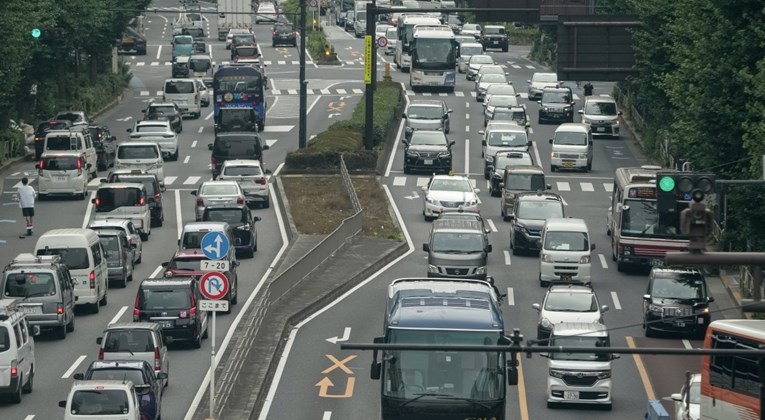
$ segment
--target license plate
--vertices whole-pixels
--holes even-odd
[[[499,42],[497,41],[492,41],[492,44],[499,44]]]
[[[659,266],[664,266],[664,261],[659,259],[652,259],[654,260],[650,260],[650,265],[652,266],[661,267]]]
[[[601,132],[605,132],[605,127],[598,127],[597,126],[596,131]]]
[[[579,398],[579,391],[564,391],[564,399],[569,400],[578,400]]]
[[[441,84],[437,82],[430,82],[429,85],[432,86],[438,86]]]
[[[684,321],[674,321],[673,325],[674,324],[677,327],[685,327],[685,325],[686,325]]]
[[[56,176],[55,179],[57,181],[62,181],[60,182],[66,181],[67,178],[63,176]]]
[[[431,165],[433,164],[433,160],[431,159],[425,159],[424,162],[425,165]]]
[[[574,166],[574,162],[563,162],[563,166],[566,167],[572,167]]]
[[[22,312],[26,313],[27,314],[38,314],[42,313],[41,307],[37,306],[21,306],[20,308]]]
[[[174,322],[171,320],[158,320],[160,321],[155,321],[163,328],[173,328],[174,326]]]
[[[560,275],[560,280],[563,281],[572,281],[572,276],[570,275],[562,275],[561,277]]]

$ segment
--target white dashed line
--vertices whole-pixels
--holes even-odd
[[[514,306],[515,302],[514,297],[514,292],[512,287],[508,287],[507,290],[507,297],[506,295],[507,300],[507,304],[510,306]]]
[[[204,129],[204,126],[200,127],[199,126],[198,133],[202,133]]]
[[[199,141],[195,140],[191,143],[191,147],[190,145],[191,148],[195,148],[198,142]]]
[[[70,377],[74,372],[77,368],[87,357],[86,355],[80,355],[69,368],[61,377],[62,379],[66,379]]]
[[[503,252],[504,254],[505,264],[507,265],[511,265],[511,255],[509,251],[508,250],[504,250]]]
[[[615,291],[611,291],[610,293],[613,301],[614,308],[617,310],[621,310],[622,308],[618,297],[616,292]]]
[[[498,230],[494,223],[492,219],[487,219],[487,221],[489,225],[492,232],[498,232]]]
[[[190,157],[188,154],[184,159],[183,163],[186,164],[188,164],[190,159]]]
[[[196,184],[201,178],[202,177],[196,176],[190,176],[182,183],[185,185],[189,185]]]
[[[602,254],[598,254],[598,257],[600,261],[601,265],[603,269],[608,269],[608,264],[607,264],[605,256]]]
[[[685,348],[691,350],[689,349],[693,349],[693,347],[689,340],[685,339],[683,339],[682,342]]]

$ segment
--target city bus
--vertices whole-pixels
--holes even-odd
[[[410,50],[410,45],[413,39],[415,25],[440,25],[441,23],[439,19],[423,14],[400,14],[397,26],[397,36],[396,51],[394,57],[394,62],[398,68],[405,72],[409,71],[411,62]]]
[[[447,25],[415,25],[413,33],[413,38],[410,45],[410,54],[411,58],[410,69],[410,87],[414,90],[418,87],[441,87],[453,92],[456,80],[456,64],[457,58],[455,37],[451,28]]]
[[[246,64],[231,64],[219,66],[213,77],[214,107],[214,115],[217,121],[219,109],[227,107],[237,107],[254,108],[259,116],[258,130],[262,131],[265,124],[267,102],[265,97],[266,79],[258,68]]]
[[[760,396],[760,387],[765,379],[761,375],[758,358],[744,356],[710,355],[702,356],[701,377],[700,419],[716,420],[762,419]],[[765,348],[765,320],[738,319],[713,321],[707,329],[704,345],[706,349],[756,350]]]
[[[644,165],[640,167],[618,168],[615,172],[611,203],[607,215],[607,234],[611,236],[612,259],[617,262],[617,270],[622,271],[630,264],[659,266],[663,265],[666,252],[682,251],[688,247],[688,236],[681,233],[680,226],[679,213],[689,205],[689,201],[678,200],[675,214],[659,215],[657,210],[656,195],[656,174],[660,171],[668,171],[658,166]]]
[[[379,363],[375,349],[370,377],[381,382],[381,420],[426,420],[505,419],[506,383],[510,370],[506,373],[505,353],[496,351],[490,352],[384,350]],[[509,343],[504,335],[504,326],[497,293],[491,282],[481,280],[426,278],[405,278],[395,280],[389,285],[384,336],[375,338],[375,343],[400,344],[503,345]]]

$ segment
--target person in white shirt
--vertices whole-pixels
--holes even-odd
[[[27,177],[21,179],[22,185],[18,189],[17,193],[19,201],[19,205],[22,210],[22,213],[26,220],[27,231],[27,235],[32,235],[33,228],[34,206],[37,193],[32,186],[28,185],[29,181]]]

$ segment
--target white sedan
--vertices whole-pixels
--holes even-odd
[[[179,156],[178,136],[171,126],[170,120],[165,119],[160,120],[149,120],[139,121],[135,123],[133,128],[127,129],[131,141],[148,141],[156,143],[160,148],[163,157],[167,160],[177,161]]]
[[[433,175],[426,186],[421,187],[424,193],[423,210],[423,214],[426,221],[429,221],[439,216],[442,211],[463,209],[465,211],[478,211],[478,205],[481,203],[478,197],[479,189],[474,188],[472,182],[467,177],[450,175]]]

